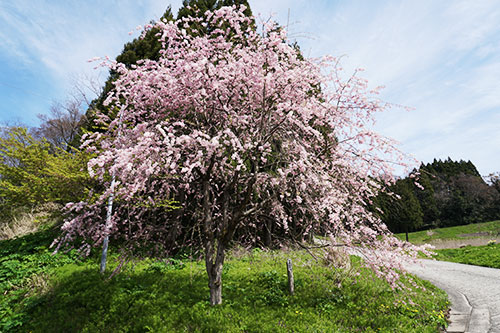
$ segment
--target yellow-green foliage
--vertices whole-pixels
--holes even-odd
[[[14,208],[23,206],[31,207],[48,202],[64,203],[81,199],[86,193],[90,179],[86,167],[90,155],[75,149],[68,151],[53,147],[44,139],[38,140],[32,137],[24,127],[11,127],[0,139],[0,208],[3,214],[7,214]]]

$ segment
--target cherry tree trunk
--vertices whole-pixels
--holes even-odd
[[[209,283],[208,281],[208,285],[210,290],[210,305],[218,305],[222,303],[222,272],[224,257],[224,251],[217,251],[217,256],[214,261],[206,260],[206,267]]]
[[[266,247],[271,247],[272,243],[272,222],[273,221],[270,220],[266,221],[265,230],[265,235],[264,242]]]

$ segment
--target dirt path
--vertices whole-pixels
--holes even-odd
[[[436,240],[428,243],[433,246],[437,249],[444,249],[459,248],[467,245],[476,246],[486,245],[493,240],[500,244],[500,237],[493,237],[489,236],[487,237],[478,237],[458,239],[448,240]]]
[[[410,272],[420,277],[429,281],[447,292],[452,303],[451,322],[447,332],[478,332],[500,333],[500,269],[489,268],[455,263],[431,260],[419,260],[422,265],[416,264],[407,264],[406,269]]]

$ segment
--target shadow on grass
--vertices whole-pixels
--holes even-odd
[[[97,266],[66,265],[59,268],[52,278],[52,288],[46,293],[29,299],[23,313],[30,320],[20,328],[22,332],[245,332],[320,332],[353,331],[374,332],[378,331],[435,332],[439,322],[426,315],[443,309],[445,298],[444,294],[434,297],[419,295],[420,305],[418,313],[402,304],[391,305],[396,300],[392,291],[387,284],[373,278],[372,274],[364,274],[356,281],[350,278],[337,281],[329,269],[320,265],[315,265],[310,269],[302,269],[297,264],[295,296],[290,296],[287,291],[285,267],[278,262],[269,259],[252,262],[243,260],[227,262],[223,279],[223,304],[215,307],[209,305],[206,273],[202,264],[170,265],[143,262],[109,280],[104,279],[97,273]]]
[[[209,293],[206,274],[202,265],[190,264],[183,267],[160,266],[156,263],[130,273],[124,272],[109,280],[102,278],[94,268],[69,265],[62,267],[58,272],[54,286],[47,294],[30,298],[24,314],[29,318],[29,322],[22,327],[22,331],[43,332],[237,332],[289,331],[291,328],[305,331],[310,322],[315,322],[322,327],[319,305],[325,302],[332,303],[332,298],[324,299],[320,288],[307,288],[302,285],[300,274],[297,278],[297,296],[287,295],[286,275],[273,269],[264,269],[257,267],[251,271],[237,267],[231,268],[224,275],[224,305],[214,307],[210,306],[208,300]],[[330,319],[325,328],[331,328],[334,323]]]
[[[196,303],[204,303],[209,289],[205,287],[207,279],[200,274],[193,275],[186,269],[178,271],[164,272],[157,272],[145,271],[138,273],[122,273],[109,280],[102,278],[95,269],[83,268],[78,269],[75,265],[76,271],[67,274],[63,272],[53,288],[44,295],[34,297],[29,300],[26,312],[30,322],[22,330],[37,332],[134,332],[157,331],[159,327],[174,327],[184,321],[189,320],[190,310]],[[64,267],[67,271],[71,267]]]

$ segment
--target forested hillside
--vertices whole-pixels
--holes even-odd
[[[492,175],[485,180],[481,176],[471,161],[453,161],[449,158],[444,161],[435,159],[432,163],[423,164],[410,176],[398,180],[390,189],[394,194],[401,197],[401,201],[389,194],[380,194],[375,201],[375,206],[381,209],[384,213],[379,213],[383,220],[393,232],[401,232],[482,222],[500,218],[500,188],[498,184],[498,178]]]

